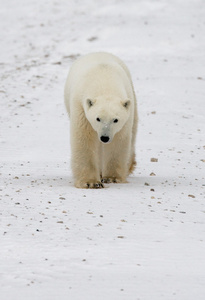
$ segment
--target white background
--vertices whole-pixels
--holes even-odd
[[[61,0],[42,1],[26,0],[1,0],[0,13],[1,54],[0,59],[0,177],[0,300],[27,299],[58,300],[93,300],[148,300],[173,299],[182,300],[205,299],[205,9],[204,0],[127,0],[87,1]],[[126,184],[111,184],[100,190],[84,190],[74,188],[70,165],[69,122],[63,103],[63,90],[69,67],[79,55],[102,50],[118,55],[128,66],[132,75],[138,101],[139,127],[136,147],[138,167]],[[157,158],[159,162],[151,162],[150,158]]]

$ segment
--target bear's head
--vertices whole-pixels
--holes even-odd
[[[93,129],[97,132],[99,140],[104,143],[108,143],[112,142],[113,138],[114,138],[115,134],[121,130],[128,120],[130,116],[130,112],[131,100],[123,100],[118,97],[105,97],[101,96],[94,99],[88,98],[85,101],[84,109],[86,117]]]

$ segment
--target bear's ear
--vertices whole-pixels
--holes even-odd
[[[94,101],[88,98],[86,101],[87,101],[87,104],[89,108],[94,105]]]
[[[123,108],[124,106],[127,110],[128,109],[131,103],[131,101],[129,100],[124,100],[126,101],[122,101]]]

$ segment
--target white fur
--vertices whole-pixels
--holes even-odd
[[[133,171],[135,164],[135,139],[137,127],[137,114],[136,99],[130,74],[126,66],[120,59],[113,55],[108,53],[93,53],[82,57],[77,60],[71,68],[65,86],[65,102],[67,110],[70,116],[70,128],[72,159],[72,168],[75,179],[75,186],[81,188],[96,188],[103,187],[103,182],[126,182],[126,178],[131,171]]]

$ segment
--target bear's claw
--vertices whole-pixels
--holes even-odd
[[[86,184],[86,188],[90,188],[93,189],[91,188],[95,189],[104,188],[104,185],[100,182],[96,182],[98,183],[88,183]]]
[[[123,182],[121,180],[115,177],[105,177],[101,179],[101,182],[104,183],[118,183]]]
[[[103,182],[102,184],[100,181],[90,181],[88,182],[84,181],[86,182],[79,181],[81,182],[76,181],[78,182],[75,182],[75,186],[78,188],[89,189],[97,189],[104,188]]]

